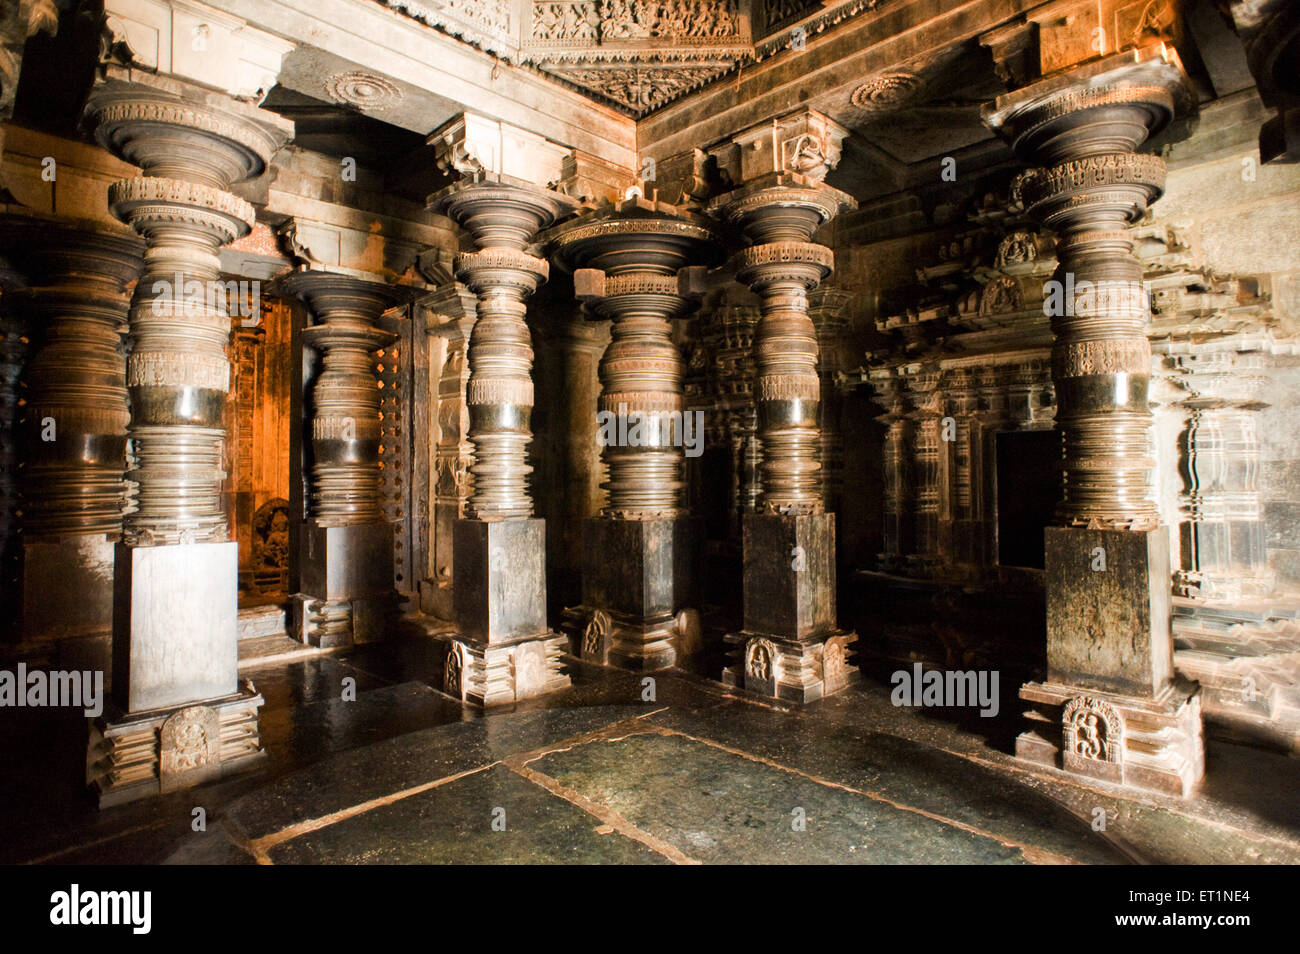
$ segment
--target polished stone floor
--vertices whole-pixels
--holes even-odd
[[[413,637],[332,653],[288,652],[275,644],[250,653],[243,670],[267,699],[261,720],[268,761],[251,774],[147,802],[96,813],[81,784],[76,740],[85,727],[75,714],[8,709],[0,720],[0,861],[64,863],[977,863],[1300,863],[1300,759],[1223,743],[1209,746],[1209,778],[1198,797],[1184,802],[1080,786],[1059,773],[1030,771],[1006,755],[1018,721],[1010,699],[998,719],[954,722],[947,714],[893,707],[886,687],[870,682],[798,712],[731,692],[698,677],[670,671],[647,677],[572,663],[573,688],[555,697],[487,715],[467,711],[438,692],[441,653],[428,637]],[[207,824],[194,831],[198,807]],[[1093,830],[1103,812],[1106,831]]]

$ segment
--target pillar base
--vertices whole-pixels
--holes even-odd
[[[448,638],[448,650],[444,667],[443,692],[464,703],[484,708],[508,704],[568,688],[572,681],[562,670],[562,658],[567,648],[567,638],[550,631],[514,642],[490,645],[455,637]]]
[[[776,699],[803,704],[813,702],[842,690],[862,678],[851,647],[858,639],[857,633],[834,630],[812,640],[794,640],[770,635],[747,632],[728,634],[723,638],[732,647],[733,663],[723,670],[722,684]]]
[[[1189,796],[1204,775],[1204,753],[1199,686],[1178,678],[1152,699],[1053,683],[1028,683],[1021,688],[1020,698],[1032,706],[1025,714],[1030,727],[1017,738],[1015,752],[1018,759],[1063,770],[1070,774],[1132,788],[1150,790],[1181,797]]]
[[[550,631],[546,618],[545,559],[545,520],[526,518],[495,521],[463,519],[456,522],[454,533],[455,614],[458,632],[447,635],[448,651],[444,668],[443,691],[467,704],[484,707],[508,704],[568,687],[571,680],[561,672],[561,659],[566,649],[566,637]]]
[[[267,755],[260,742],[258,711],[264,700],[247,679],[233,695],[126,715],[112,706],[91,723],[86,765],[87,784],[94,788],[100,808],[179,790],[257,766]]]
[[[584,522],[583,606],[565,613],[570,625],[565,627],[573,639],[573,654],[589,662],[636,671],[655,671],[676,665],[685,648],[679,638],[683,613],[692,596],[696,528],[691,518],[634,520],[599,517]]]
[[[115,549],[113,679],[115,701],[123,711],[134,713],[188,705],[194,700],[224,698],[238,687],[237,584],[238,544],[234,541],[145,547],[118,543]]]
[[[25,643],[60,640],[72,637],[101,636],[111,633],[113,618],[115,539],[104,534],[93,534],[28,540],[22,546],[22,591],[21,636]]]
[[[292,635],[303,643],[321,648],[333,648],[380,640],[390,631],[397,598],[393,585],[393,553],[392,526],[387,521],[329,526],[310,518],[303,529],[302,592],[292,596]]]

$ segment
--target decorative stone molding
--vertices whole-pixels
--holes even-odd
[[[323,85],[324,92],[335,102],[352,106],[368,112],[383,111],[401,102],[403,94],[399,87],[385,77],[372,73],[354,70],[340,73],[330,77]]]
[[[908,70],[896,70],[878,74],[867,79],[851,93],[850,100],[854,106],[867,111],[884,111],[911,104],[922,94],[923,82],[917,74]]]
[[[1020,193],[1031,216],[1058,234],[1057,304],[1051,322],[1056,335],[1053,364],[1065,450],[1065,488],[1057,519],[1067,525],[1140,529],[1156,526],[1158,516],[1154,497],[1148,400],[1150,353],[1145,333],[1150,311],[1142,287],[1142,272],[1126,227],[1141,217],[1163,188],[1164,162],[1158,157],[1134,153],[1148,135],[1159,130],[1188,99],[1180,65],[1169,54],[1119,58],[1107,72],[1094,72],[1086,83],[1037,87],[1001,98],[985,110],[986,122],[1009,140],[1022,156],[1048,166],[1031,171],[1021,182]]]
[[[290,124],[218,95],[187,88],[173,80],[110,67],[104,81],[92,93],[86,109],[100,144],[141,168],[144,176],[112,185],[109,198],[112,212],[143,235],[149,250],[130,322],[135,345],[126,370],[133,408],[130,432],[135,451],[135,467],[128,476],[137,485],[136,510],[125,519],[126,542],[160,544],[225,540],[228,531],[220,499],[222,414],[230,374],[226,352],[230,329],[216,248],[249,231],[253,218],[252,206],[227,191],[231,183],[262,174],[276,148],[292,133]]]
[[[132,287],[142,264],[143,244],[131,234],[43,217],[10,215],[0,222],[0,238],[28,278],[28,285],[6,296],[6,300],[27,312],[37,345],[26,367],[27,462],[24,468],[23,525],[25,539],[78,534],[117,536],[121,532],[126,487],[124,482],[126,433],[129,412],[123,340]]]
[[[677,415],[681,425],[683,364],[677,346],[671,341],[671,320],[683,316],[689,308],[678,273],[682,268],[707,261],[709,244],[717,239],[711,228],[698,218],[634,198],[608,211],[601,211],[556,230],[551,240],[563,262],[575,271],[575,289],[594,316],[612,320],[612,338],[600,362],[600,412],[624,418],[630,415]],[[607,513],[618,513],[624,518],[678,516],[682,514],[683,456],[680,442],[674,447],[666,430],[637,446],[606,446],[601,453],[608,467]]]

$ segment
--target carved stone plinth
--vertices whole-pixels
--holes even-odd
[[[553,231],[551,238],[561,262],[574,270],[575,291],[592,318],[612,320],[611,339],[600,362],[599,438],[609,478],[602,486],[609,495],[601,520],[610,524],[641,524],[645,526],[598,526],[592,521],[584,547],[584,596],[579,653],[585,659],[636,670],[663,669],[677,661],[676,617],[685,610],[686,579],[693,573],[684,514],[684,453],[688,443],[695,453],[702,452],[703,428],[685,414],[682,389],[683,361],[671,337],[671,321],[688,313],[700,270],[689,267],[713,261],[714,226],[699,216],[659,203],[633,198],[611,209],[599,210]],[[609,542],[608,548],[593,547],[596,540]]]
[[[443,688],[451,696],[482,706],[510,703],[569,686],[569,678],[560,671],[566,640],[548,629],[546,614],[545,562],[545,522],[537,519],[487,521],[460,520],[455,525],[456,582],[454,601],[457,632],[449,641]]]
[[[849,646],[857,640],[856,634],[840,631],[836,619],[836,559],[834,515],[824,513],[802,515],[748,514],[744,522],[744,631],[724,637],[734,648],[735,662],[723,672],[724,683],[795,702],[810,702],[843,688],[861,676],[851,659]]]
[[[697,527],[692,519],[628,520],[593,518],[584,522],[583,606],[567,611],[574,655],[588,662],[635,670],[654,670],[670,667],[698,648],[691,641],[689,608],[696,592],[691,569],[696,565]]]
[[[302,532],[301,593],[295,594],[291,602],[293,612],[292,633],[303,642],[324,649],[381,639],[393,614],[393,525],[383,522],[367,522],[339,525],[323,523],[315,518],[308,518]]]
[[[1167,683],[1158,695],[1151,697],[1115,694],[1056,683],[1028,683],[1021,687],[1020,698],[1030,705],[1025,717],[1029,728],[1016,739],[1016,757],[1100,781],[1181,796],[1189,795],[1204,774],[1204,752],[1199,686],[1181,679]]]
[[[91,724],[85,779],[95,792],[101,809],[142,798],[179,790],[256,766],[267,758],[259,740],[258,711],[264,700],[245,679],[233,693],[199,703],[128,713],[111,706]]]

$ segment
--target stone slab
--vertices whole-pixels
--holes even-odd
[[[545,562],[545,521],[538,519],[513,519],[498,521],[458,520],[453,531],[455,590],[455,616],[459,634],[468,639],[488,644],[504,643],[547,633]]]
[[[151,547],[115,546],[114,694],[122,708],[130,714],[230,695],[237,691],[237,587],[238,543],[230,542]]]
[[[834,629],[836,624],[835,592],[836,588],[835,519],[833,513],[810,515],[747,514],[744,521],[744,628],[747,632],[769,634],[786,638],[803,639]]]
[[[1166,528],[1136,531],[1050,527],[1045,530],[1047,613],[1047,655],[1050,682],[1125,694],[1153,696],[1164,690],[1173,675],[1173,649],[1170,628],[1170,580],[1169,535]]]

